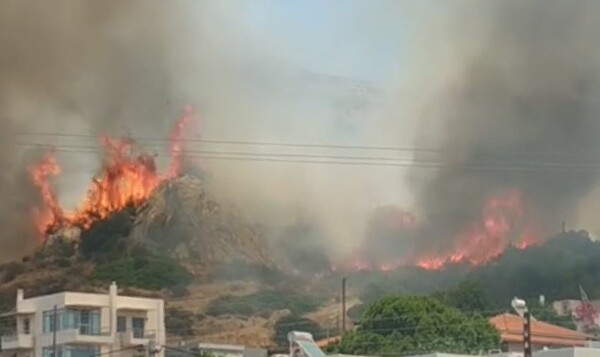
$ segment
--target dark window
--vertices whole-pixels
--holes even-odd
[[[126,325],[126,321],[127,321],[125,316],[118,316],[117,319],[117,332],[125,332],[127,328]]]
[[[132,324],[133,334],[135,338],[142,338],[144,337],[145,319],[143,318],[132,318]]]
[[[30,333],[30,322],[29,318],[24,318],[23,321],[23,333],[27,335],[31,334]]]

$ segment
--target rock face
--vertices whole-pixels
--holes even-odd
[[[190,267],[201,268],[211,267],[223,263],[243,262],[250,264],[270,265],[265,243],[255,232],[251,226],[235,215],[224,212],[216,201],[209,196],[203,186],[201,180],[193,176],[187,175],[165,182],[159,186],[137,214],[130,238],[131,243],[136,245],[140,244],[151,250],[164,253]]]

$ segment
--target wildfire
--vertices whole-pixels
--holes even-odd
[[[130,205],[138,205],[145,201],[159,184],[167,179],[175,177],[180,174],[182,164],[183,148],[183,130],[186,124],[195,118],[192,108],[186,107],[170,136],[170,150],[171,162],[169,167],[163,175],[158,171],[154,157],[144,152],[137,153],[134,140],[127,138],[120,138],[102,137],[101,141],[105,154],[102,170],[93,180],[85,198],[80,206],[73,211],[65,211],[61,207],[48,179],[61,173],[54,152],[47,152],[39,163],[29,171],[34,183],[39,190],[43,201],[43,209],[34,211],[34,216],[39,233],[44,237],[62,227],[73,227],[88,228],[93,222],[106,217],[111,213],[122,209]]]
[[[56,176],[60,173],[60,169],[53,152],[47,152],[37,166],[30,169],[30,174],[34,183],[39,189],[42,201],[42,208],[35,208],[33,212],[35,222],[37,222],[38,229],[44,227],[44,229],[54,227],[60,220],[63,214],[55,194],[52,189],[49,180],[52,177]]]
[[[538,243],[537,233],[526,214],[523,194],[517,190],[511,190],[490,197],[484,202],[479,218],[465,227],[455,238],[454,243],[447,251],[414,251],[415,247],[399,244],[394,248],[396,242],[418,240],[422,231],[415,216],[408,212],[391,207],[378,210],[368,232],[368,246],[363,246],[355,252],[349,263],[344,265],[347,269],[357,271],[371,270],[388,271],[404,266],[415,266],[429,270],[438,270],[449,264],[467,264],[475,266],[482,265],[499,256],[509,247],[525,249]],[[373,246],[377,247],[381,244],[385,250],[372,253]],[[381,243],[377,239],[382,233],[387,239]],[[390,253],[397,248],[396,255]]]
[[[519,191],[513,190],[500,195],[490,197],[484,204],[480,220],[470,225],[460,234],[459,238],[451,251],[444,254],[434,254],[421,257],[414,262],[419,267],[432,270],[439,269],[450,263],[467,263],[473,265],[481,265],[502,254],[507,247],[512,246],[522,250],[537,243],[537,238],[532,227],[526,225],[523,205],[523,194]]]

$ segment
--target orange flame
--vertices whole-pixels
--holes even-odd
[[[523,194],[517,190],[512,190],[490,197],[484,202],[480,218],[476,221],[466,226],[456,238],[455,243],[445,252],[439,252],[427,251],[419,253],[411,252],[402,254],[383,263],[377,263],[368,258],[363,250],[356,251],[349,264],[341,266],[353,271],[372,270],[389,271],[404,266],[417,266],[427,270],[439,270],[450,264],[466,264],[477,266],[485,264],[499,256],[509,247],[520,249],[525,249],[538,243],[538,234],[525,213]],[[383,211],[383,219],[376,222],[378,226],[394,231],[413,230],[418,231],[419,227],[416,217],[409,213],[390,209]]]
[[[39,189],[43,207],[42,209],[34,208],[33,213],[38,232],[44,233],[48,227],[55,225],[59,221],[62,216],[62,212],[56,196],[51,187],[49,180],[52,177],[56,176],[60,173],[60,169],[53,152],[47,152],[37,166],[30,168],[30,175],[35,186]]]
[[[439,269],[450,263],[467,263],[473,265],[481,265],[486,263],[502,254],[508,246],[512,246],[522,250],[537,243],[537,239],[531,227],[527,226],[523,228],[524,218],[523,197],[520,191],[514,190],[501,195],[490,197],[485,203],[480,221],[472,224],[461,235],[457,243],[451,251],[445,254],[435,254],[422,256],[414,263],[421,268],[432,270]],[[518,239],[515,243],[511,237],[518,233]]]
[[[171,163],[166,173],[162,175],[158,172],[154,157],[146,153],[136,154],[134,140],[127,138],[120,138],[102,137],[101,142],[105,151],[104,164],[101,173],[94,178],[85,198],[81,206],[71,212],[67,212],[61,209],[56,196],[50,185],[49,178],[61,172],[53,152],[48,152],[40,163],[30,170],[31,176],[34,183],[39,190],[43,200],[43,209],[35,212],[35,218],[39,232],[43,237],[63,227],[79,227],[83,229],[88,228],[96,221],[105,218],[113,212],[118,211],[130,205],[137,206],[144,202],[156,188],[164,180],[178,176],[181,170],[183,154],[183,148],[182,137],[185,124],[195,118],[191,109],[187,106],[182,116],[178,119],[177,124],[170,136],[171,141],[170,148]]]

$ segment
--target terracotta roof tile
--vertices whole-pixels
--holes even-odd
[[[540,321],[531,320],[531,335],[533,344],[538,344],[558,346],[584,346],[586,341],[590,338],[586,334],[561,327]],[[509,342],[523,342],[523,321],[521,317],[509,313],[505,313],[491,318],[490,323],[500,332],[502,341]]]
[[[341,340],[341,336],[335,336],[333,337],[332,337],[316,341],[317,346],[318,346],[321,348],[323,348],[331,344],[339,342]]]

